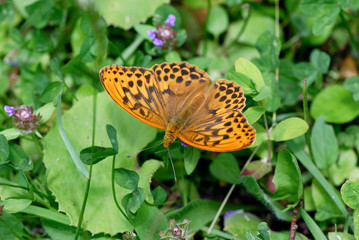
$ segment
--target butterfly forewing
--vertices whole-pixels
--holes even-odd
[[[105,89],[115,102],[132,115],[142,121],[154,127],[162,129],[166,129],[166,118],[167,120],[165,105],[157,82],[153,72],[147,69],[134,67],[124,67],[115,65],[111,65],[100,69],[100,79]]]
[[[195,65],[190,65],[184,62],[178,63],[164,63],[157,65],[155,65],[151,68],[155,74],[157,79],[164,103],[166,106],[166,111],[168,115],[167,123],[171,124],[173,121],[180,120],[179,114],[191,104],[192,100],[196,98],[197,95],[202,95],[211,83],[211,81],[205,72],[199,69]]]
[[[246,118],[241,112],[245,105],[245,100],[243,92],[239,86],[233,82],[222,80],[217,80],[211,87],[205,97],[205,101],[203,103],[194,114],[185,124],[179,138],[186,143],[195,147],[207,150],[222,152],[227,151],[235,151],[246,147],[252,144],[255,139],[255,131],[247,122]]]

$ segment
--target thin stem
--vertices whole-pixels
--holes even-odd
[[[307,123],[309,126],[309,112],[308,108],[307,91],[307,82],[305,78],[303,81],[303,105],[304,119]],[[308,128],[308,130],[305,134],[306,140],[308,147],[310,156],[312,161],[314,161],[314,158],[311,143],[310,135],[310,131]]]
[[[117,207],[121,212],[125,218],[129,221],[129,220],[127,216],[123,210],[121,208],[117,200],[115,189],[114,173],[115,167],[115,155],[116,157],[115,153],[113,156],[112,167],[112,174],[111,179],[112,177],[111,183],[112,181],[112,191],[114,200]]]
[[[209,226],[207,233],[210,234],[214,226],[217,221],[217,220],[222,212],[226,204],[236,185],[237,184],[233,184],[227,194],[221,205],[216,214],[214,218],[211,223],[210,228]],[[243,172],[248,164],[249,164],[255,155],[255,154],[258,150],[260,146],[259,144],[254,150],[246,162],[242,169],[240,173],[240,176],[242,176]]]

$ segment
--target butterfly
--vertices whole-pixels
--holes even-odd
[[[245,106],[245,98],[241,87],[232,81],[222,80],[217,80],[209,87],[212,82],[206,73],[196,66],[183,62],[157,64],[149,69],[138,67],[126,67],[115,65],[106,66],[99,71],[100,79],[105,89],[114,101],[129,113],[138,119],[154,127],[165,130],[163,146],[167,147],[178,138],[183,142],[196,148],[218,152],[225,152],[239,150],[249,146],[255,141],[255,129],[248,124],[247,120],[241,111]]]

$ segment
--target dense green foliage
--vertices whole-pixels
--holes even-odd
[[[359,2],[346,0],[287,0],[283,1],[203,0],[103,0],[99,1],[5,0],[0,5],[0,170],[0,239],[182,239],[245,239],[280,240],[296,234],[296,239],[359,239],[359,123]],[[244,114],[256,131],[256,141],[249,148],[235,152],[217,153],[182,146],[178,140],[167,149],[161,146],[164,132],[139,121],[119,107],[103,89],[97,72],[103,67],[110,64],[150,68],[156,63],[185,61],[206,71],[212,80],[227,79],[241,85],[247,99]]]

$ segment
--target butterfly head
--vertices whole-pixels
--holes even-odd
[[[176,141],[177,137],[179,132],[180,126],[179,124],[173,124],[173,125],[167,128],[165,133],[164,140],[164,147],[167,147],[171,144]]]

